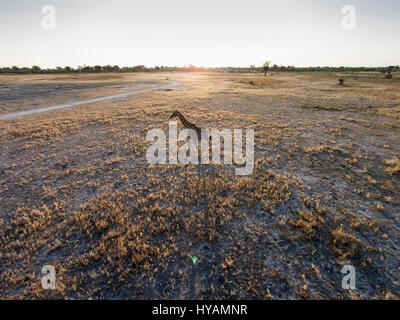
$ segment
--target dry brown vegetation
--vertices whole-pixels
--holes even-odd
[[[0,76],[0,82],[8,86],[7,93],[0,91],[1,114],[37,108],[36,101],[41,100],[40,106],[116,93],[146,81],[144,85],[167,82],[166,78],[179,81],[180,85],[170,90],[145,93],[136,96],[8,120],[0,120],[0,142],[2,146],[0,161],[0,298],[74,298],[197,299],[290,299],[399,298],[399,252],[400,164],[400,88],[398,79],[382,80],[379,75],[307,74],[276,73],[272,75],[194,74],[170,74],[76,75]],[[255,130],[255,167],[252,175],[240,177],[234,175],[234,166],[216,165],[148,165],[145,158],[147,130],[154,128],[168,129],[169,116],[176,108],[197,125],[208,128],[251,128]],[[355,265],[357,272],[357,290],[352,292],[341,288],[341,267],[346,264]],[[41,267],[46,264],[53,264],[57,271],[57,290],[41,289]],[[53,96],[54,88],[48,84],[57,83],[59,94]],[[337,86],[337,78],[345,78],[345,86]],[[199,258],[195,265],[190,258],[194,256]]]

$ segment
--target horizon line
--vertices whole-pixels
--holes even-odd
[[[25,66],[14,65],[8,66],[4,65],[0,65],[0,68],[11,68],[16,67],[20,69],[38,67],[42,70],[50,69],[63,68],[68,67],[74,69],[78,69],[88,67],[92,68],[97,66],[104,67],[108,67],[108,66],[121,68],[125,68],[144,67],[149,69],[158,68],[189,68],[191,67],[208,69],[229,68],[251,68],[252,65],[244,66],[203,66],[191,64],[184,65],[179,66],[175,65],[155,65],[147,66],[143,64],[131,65],[131,66],[115,64],[107,64],[101,65],[97,64],[91,65],[74,65],[74,66],[66,64],[65,65],[49,66],[42,66],[34,64],[35,65]],[[356,66],[342,65],[322,65],[306,66],[275,64],[270,64],[270,69],[275,66],[279,67],[292,68],[379,68],[396,67],[400,67],[400,64],[376,65],[360,65]],[[253,65],[257,68],[262,68],[262,66]]]

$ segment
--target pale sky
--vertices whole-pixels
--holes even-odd
[[[37,65],[44,67],[90,65],[107,65],[132,66],[142,64],[148,66],[162,65],[179,66],[190,64],[208,67],[261,65],[266,59],[277,65],[313,66],[383,66],[400,64],[400,0],[241,0],[141,0],[0,0],[0,66],[28,66]],[[346,30],[342,28],[342,9],[343,5],[353,5],[356,10],[356,30]],[[56,30],[44,30],[41,23],[44,16],[41,12],[43,5],[53,5],[56,11]]]

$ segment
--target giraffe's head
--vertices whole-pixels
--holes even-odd
[[[174,117],[179,117],[180,113],[179,111],[175,110],[172,114],[170,118],[171,119],[176,118]]]

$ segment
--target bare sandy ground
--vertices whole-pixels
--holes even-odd
[[[145,74],[0,76],[0,114],[4,114],[122,93],[129,87],[144,83],[152,87],[160,83],[180,82],[176,87],[106,101],[0,121],[0,201],[1,205],[0,228],[0,298],[49,298],[230,299],[355,299],[398,298],[400,277],[399,249],[400,161],[400,79],[385,80],[378,74],[274,73],[265,78],[261,75],[171,73],[167,74]],[[255,132],[255,168],[252,176],[240,177],[233,175],[234,165],[170,165],[150,166],[145,159],[147,131],[153,128],[167,129],[170,114],[176,109],[200,126],[210,128],[252,128]],[[57,290],[44,290],[41,286],[41,267],[46,264],[53,264],[57,271]],[[357,271],[357,290],[342,290],[342,266],[352,264]],[[346,86],[337,86],[337,78],[344,78]]]
[[[149,86],[149,83],[141,83],[135,86],[122,87],[121,89],[127,92],[108,95],[97,97],[90,99],[67,103],[46,107],[42,107],[34,109],[30,109],[17,112],[7,113],[0,116],[0,120],[5,119],[11,119],[23,116],[52,111],[60,109],[68,108],[72,108],[78,106],[96,103],[109,100],[122,99],[132,95],[160,90],[166,90],[178,85],[178,82],[174,81],[166,84],[158,84],[154,83],[153,86]],[[25,99],[29,99],[29,95],[36,97],[38,95],[34,88],[38,86],[34,86],[27,92],[25,92]],[[14,87],[12,93],[7,95],[7,100],[13,100],[12,94],[16,94],[18,95],[21,88],[19,87]],[[51,85],[49,89],[47,85],[47,89],[51,92]],[[88,87],[82,86],[86,89]]]

